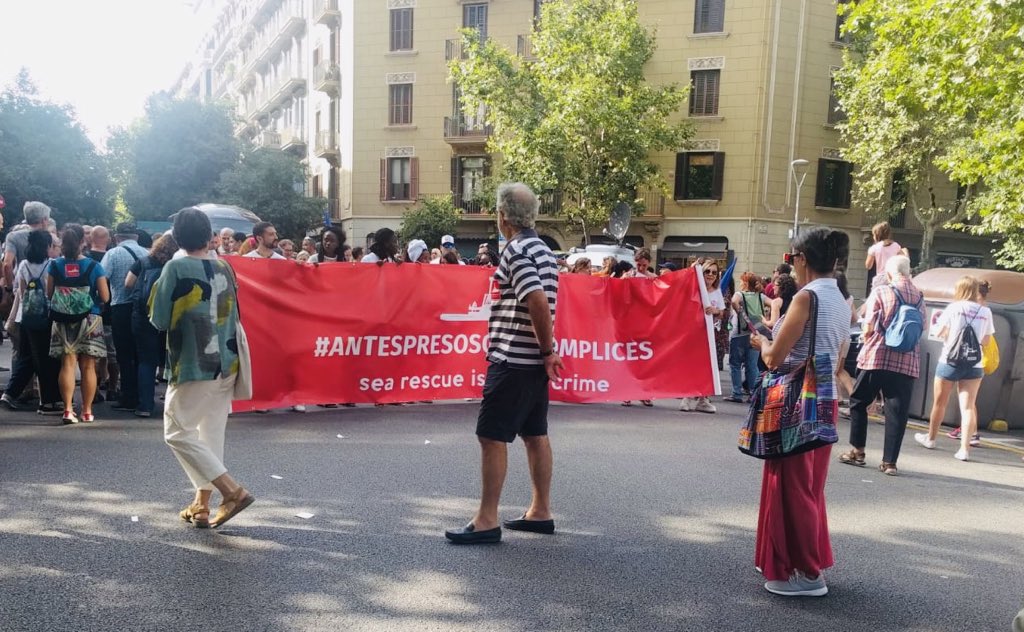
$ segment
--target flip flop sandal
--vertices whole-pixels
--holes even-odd
[[[218,528],[250,505],[255,501],[255,497],[243,488],[239,488],[239,490],[233,497],[222,502],[218,508],[217,514],[210,523],[213,528]]]
[[[839,455],[838,459],[843,463],[862,467],[866,465],[865,454],[863,451],[857,451],[856,449],[852,449]]]

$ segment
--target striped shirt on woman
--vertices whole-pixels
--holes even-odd
[[[815,354],[829,354],[833,369],[837,367],[842,343],[850,339],[850,327],[851,313],[848,305],[839,290],[835,279],[826,277],[814,280],[803,287],[801,291],[813,291],[818,297],[818,315],[815,345]],[[777,371],[784,373],[790,372],[806,360],[809,352],[811,325],[809,317],[802,334]],[[773,328],[773,334],[777,336],[785,319],[785,315]]]
[[[488,360],[492,362],[506,362],[511,365],[537,366],[544,364],[526,302],[527,295],[541,289],[545,294],[554,319],[558,285],[558,270],[556,260],[547,245],[540,239],[535,231],[524,229],[506,245],[494,278],[501,296],[493,305],[489,321],[489,339]]]

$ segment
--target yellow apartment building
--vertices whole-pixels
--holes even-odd
[[[222,0],[213,3],[216,23],[174,90],[203,99],[232,99],[241,118],[237,133],[260,146],[280,148],[306,158],[311,172],[310,192],[328,198],[332,214],[357,246],[380,227],[400,228],[402,214],[424,197],[451,194],[464,213],[456,239],[467,253],[495,234],[493,202],[480,199],[481,180],[490,173],[494,158],[487,153],[488,128],[484,117],[462,113],[456,88],[448,79],[448,62],[461,54],[459,29],[472,28],[530,61],[529,33],[544,0]],[[636,0],[642,21],[657,32],[658,49],[646,72],[650,83],[690,83],[691,97],[682,115],[693,121],[697,133],[689,146],[656,155],[669,190],[644,193],[645,214],[636,218],[626,240],[652,248],[660,260],[735,253],[739,267],[766,274],[782,259],[795,219],[798,227],[825,225],[849,232],[853,246],[850,269],[851,289],[863,292],[868,274],[862,265],[874,220],[850,203],[855,166],[843,160],[836,124],[842,115],[832,97],[831,72],[841,64],[843,49],[834,0]],[[991,265],[990,242],[946,230],[938,235],[934,249],[941,265]],[[581,244],[584,236],[571,230],[557,214],[557,199],[547,198],[539,229],[553,247],[564,250]],[[921,231],[909,211],[894,216],[895,238],[915,252],[919,249]],[[955,185],[939,193],[955,198]]]

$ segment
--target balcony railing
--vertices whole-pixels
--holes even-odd
[[[444,139],[451,144],[475,144],[485,143],[487,139],[494,129],[490,124],[479,124],[468,121],[464,116],[444,117]]]
[[[453,193],[446,193],[442,194],[426,194],[418,196],[422,200],[427,199],[444,200],[450,198],[452,202],[457,209],[461,209],[463,213],[473,215],[481,215],[486,216],[492,214],[491,206],[482,202],[478,199],[468,198],[464,198],[460,195]]]
[[[330,27],[335,25],[340,21],[341,15],[338,4],[338,0],[315,0],[314,5],[313,17],[316,23]]]
[[[294,36],[299,34],[306,28],[306,21],[302,14],[302,7],[301,3],[290,2],[279,8],[243,51],[244,67],[243,73],[251,73],[262,67],[288,46]]]
[[[320,158],[331,159],[337,158],[339,153],[336,134],[328,130],[324,130],[316,133],[315,148],[314,146],[316,156]]]
[[[559,190],[550,190],[542,192],[539,196],[540,204],[539,214],[552,215],[560,213],[563,208],[563,192]]]
[[[314,69],[314,86],[317,91],[324,92],[333,96],[337,96],[340,89],[340,78],[341,72],[338,64],[321,61]]]
[[[464,59],[462,41],[461,37],[454,39],[449,39],[445,41],[445,60],[450,61],[456,59]]]
[[[300,67],[273,80],[267,82],[263,89],[255,91],[249,102],[248,117],[253,120],[265,115],[286,102],[296,90],[306,88],[306,79]]]
[[[643,210],[643,215],[654,216],[663,216],[665,208],[665,196],[661,191],[655,190],[645,191],[641,190],[637,195],[637,200],[630,205],[635,209],[641,205]]]
[[[274,149],[279,149],[281,146],[281,136],[278,132],[269,130],[262,130],[256,137],[256,144],[259,148]]]
[[[525,60],[534,60],[536,59],[533,48],[532,35],[528,34],[520,34],[517,38],[517,55]]]
[[[449,61],[457,59],[466,59],[468,55],[468,51],[465,48],[463,39],[461,37],[445,40],[445,60]],[[487,40],[486,35],[481,38],[481,43]]]
[[[305,130],[286,128],[280,132],[281,142],[281,148],[285,150],[294,149],[304,149],[307,143],[306,139]]]

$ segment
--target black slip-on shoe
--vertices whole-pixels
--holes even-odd
[[[503,527],[510,530],[530,532],[544,534],[553,534],[555,531],[554,519],[542,520],[527,520],[525,514],[517,519],[503,521]]]
[[[445,537],[454,544],[488,544],[499,543],[501,540],[501,527],[496,527],[492,529],[481,531],[476,531],[472,522],[460,528],[446,530]]]

